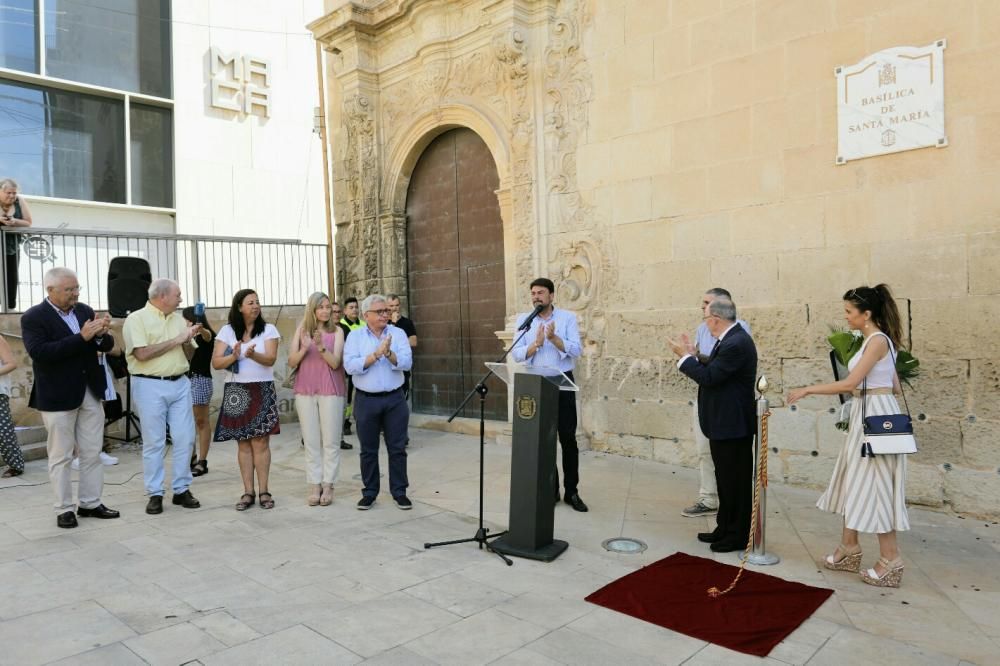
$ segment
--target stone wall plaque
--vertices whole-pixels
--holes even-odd
[[[867,57],[856,64],[836,68],[838,103],[838,148],[836,163],[843,164],[851,160],[926,147],[943,147],[947,145],[944,120],[943,52],[947,42],[942,39],[923,47],[898,47],[882,50]]]

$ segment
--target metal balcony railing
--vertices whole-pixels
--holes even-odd
[[[255,289],[263,306],[303,305],[311,292],[328,290],[329,270],[326,245],[301,243],[297,240],[206,237],[158,234],[126,234],[38,228],[17,232],[0,229],[0,247],[6,252],[0,270],[0,297],[3,301],[3,312],[21,312],[46,298],[42,277],[48,269],[59,265],[76,271],[81,288],[80,300],[99,311],[108,309],[108,267],[113,258],[122,256],[143,258],[149,262],[153,278],[165,277],[178,281],[186,306],[201,300],[208,307],[229,307],[234,293],[243,288]],[[8,281],[16,278],[16,302],[7,303]]]

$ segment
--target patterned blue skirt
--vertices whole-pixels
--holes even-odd
[[[279,417],[274,381],[264,381],[247,383],[226,382],[218,420],[213,440],[217,442],[233,440],[244,441],[279,433]]]

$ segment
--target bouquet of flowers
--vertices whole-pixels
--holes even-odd
[[[839,364],[847,368],[850,359],[860,350],[864,340],[862,334],[857,331],[852,331],[831,327],[831,333],[827,339]],[[919,360],[906,350],[898,349],[896,353],[896,368],[900,381],[912,387],[912,381],[920,375]],[[850,398],[842,404],[839,421],[835,424],[839,430],[847,431],[849,423]]]

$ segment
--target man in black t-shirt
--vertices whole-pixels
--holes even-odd
[[[348,333],[365,325],[359,316],[359,306],[358,299],[353,296],[345,298],[343,309],[343,317],[338,321],[345,333],[345,345]],[[347,402],[345,410],[345,415],[343,431],[345,435],[351,434],[351,417],[353,409],[353,396],[354,390],[352,377],[349,373],[347,376]]]
[[[388,294],[386,298],[387,304],[391,312],[390,317],[393,325],[401,329],[406,333],[411,350],[417,347],[417,334],[415,326],[411,320],[400,313],[400,299],[398,295],[394,294]],[[410,371],[405,371],[403,387],[404,395],[408,397],[410,385]]]
[[[337,322],[337,326],[343,331],[345,341],[351,329],[341,320],[343,313],[343,309],[338,302],[334,301],[331,304],[331,319]],[[352,449],[353,445],[347,442],[343,438],[343,434],[347,434],[348,426],[350,422],[346,414],[346,403],[345,405],[345,414],[344,429],[342,429],[342,436],[340,444],[340,448],[346,450]],[[350,375],[346,375],[348,383],[350,383]],[[350,391],[348,391],[348,396],[350,395]]]

